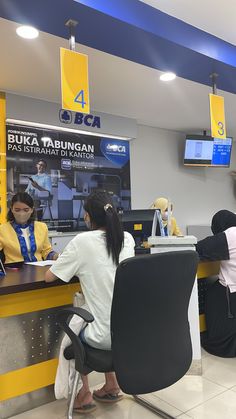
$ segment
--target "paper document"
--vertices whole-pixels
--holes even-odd
[[[56,261],[52,260],[47,260],[43,261],[29,262],[26,262],[26,264],[28,264],[38,266],[49,266],[51,265]]]

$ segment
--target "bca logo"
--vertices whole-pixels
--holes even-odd
[[[71,111],[66,110],[62,109],[59,112],[59,118],[62,123],[69,124],[72,122],[72,115]]]
[[[69,159],[62,159],[61,162],[61,169],[66,170],[71,170],[71,160]]]
[[[72,113],[72,112],[67,110],[61,109],[59,112],[59,116],[60,122],[67,124],[71,124],[72,122],[77,125],[84,125],[88,127],[97,128],[101,128],[101,121],[99,116],[95,116],[90,114],[85,114],[78,112],[74,113],[74,119]]]
[[[113,144],[109,144],[109,142],[106,147],[107,151],[121,153],[125,153],[126,151],[126,149],[124,145]]]

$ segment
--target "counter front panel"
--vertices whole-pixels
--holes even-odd
[[[81,289],[77,279],[73,279],[69,284],[59,281],[47,285],[44,281],[44,275],[48,267],[41,267],[30,265],[24,265],[18,270],[7,270],[7,274],[0,282],[0,360],[0,419],[4,419],[20,413],[55,399],[51,386],[55,380],[61,336],[61,332],[56,320],[56,314],[61,308],[72,304],[75,292]]]

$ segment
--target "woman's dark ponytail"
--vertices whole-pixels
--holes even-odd
[[[114,262],[117,266],[119,263],[119,256],[123,246],[124,240],[124,234],[122,226],[115,208],[112,203],[112,199],[108,193],[103,191],[96,191],[91,193],[86,202],[84,206],[85,211],[89,214],[91,220],[91,224],[93,229],[104,228],[106,236],[106,246],[109,257],[111,255]]]
[[[105,210],[106,222],[106,243],[107,249],[109,256],[111,253],[112,257],[112,258],[116,265],[118,265],[119,261],[119,255],[124,243],[124,233],[117,213],[113,206]]]

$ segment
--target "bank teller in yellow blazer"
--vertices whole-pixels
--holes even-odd
[[[10,209],[7,216],[8,221],[0,226],[0,248],[3,252],[5,257],[5,263],[11,263],[21,261],[29,262],[32,261],[39,261],[47,259],[55,259],[59,256],[53,250],[48,237],[48,230],[46,224],[42,222],[34,221],[35,216],[33,199],[25,192],[20,192],[13,196]]]
[[[159,209],[161,212],[163,226],[166,232],[167,228],[168,216],[168,206],[169,202],[166,198],[160,197],[162,198],[157,198],[151,206],[152,209]],[[182,234],[177,224],[176,220],[172,215],[173,205],[172,203],[170,204],[171,208],[170,227],[170,235],[177,236],[181,236]]]

